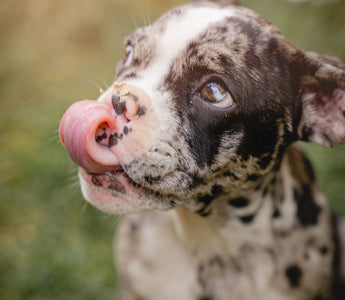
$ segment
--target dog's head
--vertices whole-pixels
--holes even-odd
[[[326,146],[335,146],[345,141],[345,64],[337,59],[304,52],[294,47],[268,22],[250,10],[236,6],[204,1],[198,1],[169,11],[149,27],[137,29],[126,41],[125,57],[118,65],[115,82],[97,101],[84,101],[74,104],[65,115],[60,125],[60,135],[73,160],[81,166],[80,176],[83,194],[94,205],[108,213],[124,213],[150,209],[165,209],[192,202],[196,199],[203,201],[226,193],[235,195],[258,185],[264,177],[278,166],[285,149],[291,143],[299,139],[316,142]]]

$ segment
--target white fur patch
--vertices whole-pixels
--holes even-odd
[[[173,62],[186,48],[192,40],[196,39],[200,34],[209,28],[210,25],[221,21],[225,18],[233,16],[235,14],[235,10],[230,8],[206,7],[195,8],[184,11],[183,15],[174,15],[169,19],[167,19],[166,29],[161,36],[156,36],[157,46],[156,44],[158,54],[149,68],[140,73],[142,79],[134,79],[131,83],[145,90],[151,97],[151,99],[155,99],[155,91],[168,73]]]

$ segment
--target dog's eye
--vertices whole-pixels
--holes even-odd
[[[124,56],[123,61],[125,65],[130,65],[132,60],[134,49],[135,48],[131,45],[127,45],[126,47]]]
[[[215,82],[208,82],[203,88],[201,91],[202,98],[209,102],[210,103],[219,107],[225,108],[229,107],[233,105],[233,100],[229,92],[222,84]]]

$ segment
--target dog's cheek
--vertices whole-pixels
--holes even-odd
[[[163,140],[158,140],[156,144],[147,152],[134,160],[131,164],[124,166],[126,172],[134,181],[142,186],[155,191],[159,194],[181,195],[181,193],[185,194],[189,190],[195,180],[198,176],[196,174],[200,169],[194,160],[183,136],[173,132],[168,135],[171,138]]]

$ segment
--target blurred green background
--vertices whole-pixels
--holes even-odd
[[[116,62],[122,57],[123,49],[122,39],[137,27],[151,22],[168,9],[188,1],[166,0],[58,0],[2,0],[0,13],[0,174],[0,299],[117,299],[116,271],[113,265],[112,240],[119,217],[106,215],[89,206],[82,198],[79,190],[76,169],[58,139],[57,129],[61,116],[72,102],[82,99],[96,99],[100,90],[112,83]],[[242,5],[253,8],[275,24],[297,47],[345,58],[345,5],[344,1],[319,6],[308,3],[293,3],[282,0],[245,0]],[[323,187],[330,199],[332,207],[338,214],[345,214],[345,147],[329,150],[316,146],[302,144],[314,163]]]

